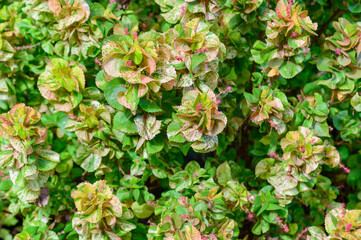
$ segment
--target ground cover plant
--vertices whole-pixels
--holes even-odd
[[[31,240],[91,239],[96,240],[167,240],[306,239],[310,240],[361,239],[361,2],[357,0],[141,0],[23,0],[2,0],[0,7],[0,239]]]

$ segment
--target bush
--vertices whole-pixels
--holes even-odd
[[[287,0],[132,0],[47,0],[5,0],[0,3],[0,236],[4,240],[119,239],[151,240],[314,239],[361,239],[361,94],[361,38],[361,1]]]

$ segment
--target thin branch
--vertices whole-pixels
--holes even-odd
[[[314,45],[319,38],[319,37],[325,30],[332,21],[336,19],[344,13],[344,10],[338,9],[337,9],[327,21],[327,22],[320,27],[317,32],[318,37],[313,38],[311,42],[311,45]]]

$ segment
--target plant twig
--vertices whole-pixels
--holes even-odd
[[[319,37],[324,31],[327,27],[333,20],[338,18],[338,17],[344,13],[344,10],[338,9],[337,9],[327,21],[327,22],[320,27],[317,32],[318,37],[313,38],[311,42],[311,45],[314,45],[319,38]]]

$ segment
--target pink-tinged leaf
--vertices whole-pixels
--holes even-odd
[[[250,120],[256,124],[260,124],[261,123],[265,120],[269,118],[269,116],[267,112],[261,112],[258,108],[255,112],[254,111],[250,117]]]
[[[224,129],[227,124],[227,120],[226,116],[222,113],[220,113],[212,116],[213,124],[210,131],[206,133],[207,135],[214,136],[220,134]]]
[[[185,129],[181,131],[183,137],[188,141],[193,142],[199,140],[202,136],[203,134],[202,130],[198,130],[197,127],[199,126],[195,125],[191,127],[189,127],[183,128]]]
[[[186,235],[186,240],[202,240],[201,235],[201,233],[193,226],[186,225],[185,227]]]
[[[173,45],[174,43],[174,46],[175,50],[183,52],[187,52],[192,50],[191,49],[190,45],[194,44],[192,40],[179,38],[180,39],[175,39]]]
[[[156,117],[152,115],[144,115],[141,117],[139,116],[134,119],[134,121],[137,127],[139,135],[147,140],[149,140],[153,139],[156,135],[160,133],[161,121],[157,120],[156,121]]]
[[[337,43],[341,46],[346,46],[350,45],[351,41],[350,38],[344,38],[344,40],[342,41],[338,40]]]
[[[83,11],[84,11],[85,14],[85,18],[83,22],[87,21],[89,19],[90,13],[90,8],[86,0],[81,0],[79,3],[79,8]]]
[[[145,84],[149,83],[153,81],[154,81],[156,80],[152,78],[144,75],[140,75],[141,82]]]
[[[55,101],[59,100],[58,96],[55,93],[45,86],[39,85],[38,88],[42,96],[46,99],[52,100]]]
[[[148,91],[148,86],[144,84],[139,84],[138,87],[138,96],[137,94],[138,98],[139,98],[143,97]]]
[[[357,44],[356,51],[356,52],[358,56],[361,52],[361,41],[359,41],[358,46]]]
[[[347,53],[341,53],[337,58],[338,63],[343,66],[349,66],[347,65],[351,64],[351,60]]]
[[[283,105],[280,99],[276,98],[274,98],[274,100],[267,104],[277,110],[282,110],[283,112],[284,108]]]
[[[126,99],[131,108],[129,108],[133,111],[135,111],[136,110],[139,103],[139,99],[138,94],[139,87],[134,85],[132,85],[128,90],[126,94]]]
[[[175,85],[177,87],[188,87],[192,85],[194,80],[193,81],[192,74],[187,74],[185,73],[180,76],[180,77],[177,81]]]
[[[147,52],[142,48],[141,47],[141,51],[143,55],[143,59],[142,64],[144,64],[149,75],[152,75],[153,73],[156,69],[156,62],[148,52]]]
[[[122,58],[116,57],[111,57],[106,59],[108,60],[104,62],[103,65],[105,72],[109,75],[115,78],[117,77],[121,77],[122,75],[120,71],[120,67],[121,68],[123,63],[121,59]]]
[[[85,78],[83,70],[79,67],[77,66],[71,69],[71,73],[73,78],[73,80],[77,80],[75,82],[77,87],[77,91],[80,92],[84,90],[85,88]]]
[[[121,217],[123,213],[122,206],[122,205],[120,201],[117,197],[113,195],[111,201],[110,199],[110,204],[113,208],[112,209],[113,215],[117,217]]]
[[[70,103],[63,103],[65,104],[58,103],[54,103],[54,107],[57,111],[70,112],[73,108],[72,104]]]
[[[130,70],[131,71],[122,71],[120,75],[123,79],[129,83],[134,84],[141,83],[141,70],[134,71]]]
[[[117,235],[113,231],[109,231],[105,230],[105,234],[106,234],[108,238],[109,236],[109,240],[122,240],[122,238]],[[99,236],[99,238],[98,238],[95,236],[93,236],[93,239],[97,239],[101,240],[99,239],[103,236]]]
[[[59,0],[49,0],[48,3],[49,4],[49,8],[54,14],[59,15],[61,11],[61,4]]]
[[[117,97],[118,102],[125,107],[129,109],[131,109],[131,105],[127,102],[126,96],[126,92],[119,92],[118,96]]]

